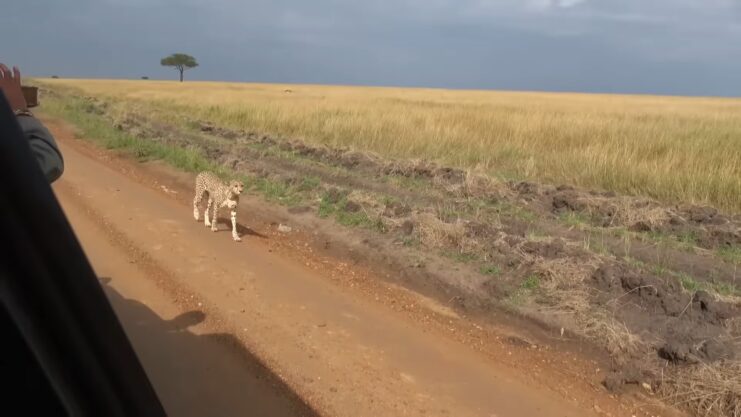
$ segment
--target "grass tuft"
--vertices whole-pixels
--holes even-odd
[[[484,275],[497,276],[501,274],[501,268],[495,265],[485,265],[480,268],[479,272]]]

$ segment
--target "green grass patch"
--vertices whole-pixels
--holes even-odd
[[[724,296],[732,296],[741,297],[741,288],[734,284],[728,283],[713,283],[709,286],[717,293]]]
[[[702,285],[697,281],[693,277],[683,273],[678,277],[683,289],[689,292],[693,292],[697,291],[701,289]]]
[[[655,243],[660,246],[669,247],[691,252],[695,250],[698,245],[698,241],[699,239],[696,233],[692,231],[685,231],[675,235],[659,231],[650,231],[646,232],[635,233],[642,241]]]
[[[319,217],[323,218],[327,218],[336,212],[337,208],[335,204],[331,200],[329,196],[326,193],[321,199],[318,209],[318,213]]]
[[[346,226],[355,227],[361,227],[370,228],[374,226],[373,220],[369,218],[365,212],[361,211],[354,212],[350,212],[343,210],[336,210],[336,218],[339,223]]]
[[[317,177],[313,176],[307,176],[302,179],[301,185],[300,183],[297,190],[302,191],[311,191],[315,190],[319,188],[321,184],[321,180]]]
[[[89,111],[89,103],[82,99],[74,97],[69,97],[62,99],[50,95],[44,104],[44,113],[57,117],[63,118],[77,127],[83,137],[107,149],[120,150],[140,160],[162,160],[179,169],[189,172],[197,172],[208,170],[216,173],[221,176],[227,175],[227,171],[218,165],[209,161],[199,151],[178,147],[170,146],[130,135],[126,132],[115,129],[110,123],[98,114]]]
[[[414,176],[409,177],[400,175],[387,175],[385,177],[388,183],[401,188],[413,191],[422,191],[429,190],[430,182],[428,179],[420,177]]]
[[[508,295],[504,300],[505,304],[514,307],[518,307],[525,303],[530,296],[540,288],[540,277],[534,274],[531,274],[524,279],[517,288]]]
[[[532,291],[538,289],[540,286],[540,278],[536,275],[532,274],[527,277],[526,278],[521,284],[520,287],[523,289]]]
[[[623,238],[629,238],[633,237],[635,233],[627,229],[627,228],[623,226],[620,226],[616,227],[607,229],[608,232],[615,236]]]
[[[479,271],[481,274],[486,275],[493,276],[497,276],[501,274],[501,268],[496,265],[494,265],[488,264],[490,265],[485,265],[480,268]]]
[[[669,271],[665,266],[659,265],[654,265],[650,268],[650,272],[651,272],[656,275],[661,277],[668,273]]]
[[[532,223],[536,221],[538,217],[535,213],[525,208],[509,202],[503,201],[497,201],[491,203],[493,208],[497,214],[501,216],[517,218],[528,223]]]
[[[404,236],[401,240],[401,244],[406,247],[416,247],[420,246],[421,242],[420,242],[418,237],[411,235],[409,236]]]
[[[663,232],[657,231],[647,231],[645,232],[638,233],[639,236],[641,236],[643,241],[647,242],[651,242],[659,244],[665,244],[673,240],[671,236]]]
[[[734,246],[727,247],[723,247],[717,250],[717,255],[722,259],[728,262],[735,264],[741,264],[741,246]]]
[[[347,203],[347,199],[343,198],[335,202],[329,193],[325,193],[322,197],[319,204],[318,211],[319,217],[324,218],[333,217],[340,224],[349,227],[358,227],[373,230],[382,233],[387,232],[387,228],[380,219],[372,219],[365,211],[361,210],[355,212],[351,212],[344,209]]]
[[[300,204],[303,200],[298,189],[284,182],[277,180],[272,180],[264,178],[260,178],[256,180],[254,185],[256,190],[262,194],[268,201],[291,207]]]
[[[699,239],[697,235],[694,231],[686,231],[681,233],[676,236],[676,240],[680,249],[687,251],[693,251],[697,247]]]
[[[453,222],[459,219],[463,216],[463,212],[456,207],[452,205],[442,205],[437,208],[437,215],[442,221],[449,222]]]
[[[610,255],[612,252],[608,245],[609,239],[605,240],[605,236],[611,234],[603,229],[590,229],[583,239],[582,243],[585,250],[604,255]],[[624,250],[626,244],[629,244],[629,241],[624,240]]]
[[[582,227],[587,225],[590,223],[589,218],[586,214],[572,211],[568,211],[563,213],[558,216],[559,221],[564,224],[571,227]]]
[[[689,275],[684,273],[675,273],[674,275],[678,278],[683,289],[689,292],[694,292],[702,290],[706,291],[710,293],[715,293],[722,296],[734,296],[738,297],[741,296],[741,288],[732,283],[700,281]]]
[[[677,274],[684,289],[691,292],[702,290],[710,293],[714,293],[721,296],[728,296],[741,297],[741,289],[735,283],[719,282],[715,280],[705,281],[699,281],[688,275],[680,273],[681,274]]]
[[[246,145],[250,148],[258,152],[265,153],[269,151],[270,150],[270,146],[264,143],[260,142],[250,142]]]
[[[550,241],[552,237],[549,235],[538,230],[537,230],[532,229],[527,232],[526,236],[527,240],[534,242],[546,242]]]
[[[643,269],[646,267],[646,263],[638,259],[628,256],[624,258],[625,262],[632,266],[636,268]]]

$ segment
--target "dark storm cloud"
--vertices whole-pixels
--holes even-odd
[[[210,2],[191,0],[26,0],[0,6],[0,60],[20,64],[29,72],[40,75],[95,77],[174,77],[174,72],[158,66],[160,57],[178,51],[194,54],[203,65],[189,74],[191,79],[386,85],[438,86],[443,87],[624,92],[712,95],[741,95],[741,8],[736,0],[380,0],[376,1],[302,0],[215,0]]]

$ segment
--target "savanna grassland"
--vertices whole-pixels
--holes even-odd
[[[649,387],[650,393],[704,416],[741,416],[741,254],[741,100],[731,99],[255,84],[100,80],[35,80],[41,87],[41,113],[75,124],[81,137],[141,160],[159,159],[191,174],[206,169],[245,181],[248,192],[263,197],[267,202],[295,209],[294,223],[307,217],[326,221],[316,233],[328,233],[344,247],[360,245],[351,256],[361,256],[371,268],[392,268],[388,276],[401,277],[410,289],[430,291],[468,317],[473,311],[485,316],[494,308],[512,311],[557,329],[565,329],[608,352],[615,364],[603,381],[608,389],[619,391],[628,386]],[[362,234],[361,244],[346,236]]]
[[[346,147],[394,158],[422,158],[507,179],[523,179],[570,184],[656,198],[668,202],[687,202],[707,204],[732,212],[741,212],[741,100],[734,99],[445,90],[193,82],[182,84],[175,82],[106,80],[42,80],[50,85],[74,87],[87,94],[125,102],[163,120],[179,119],[184,115],[234,129],[248,129],[334,147]]]

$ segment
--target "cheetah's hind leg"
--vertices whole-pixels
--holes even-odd
[[[218,211],[219,205],[217,204],[213,204],[213,214],[211,220],[211,231],[215,233],[218,229],[217,223],[218,217]]]
[[[204,195],[206,192],[202,184],[197,181],[195,191],[195,196],[193,202],[193,214],[196,221],[200,221],[200,213],[199,206],[203,199]]]
[[[212,227],[212,222],[209,218],[209,213],[214,203],[213,199],[209,196],[207,206],[204,212],[204,225],[207,227],[211,227],[213,230],[213,226],[215,226],[216,219],[214,215],[213,221],[213,225]]]

